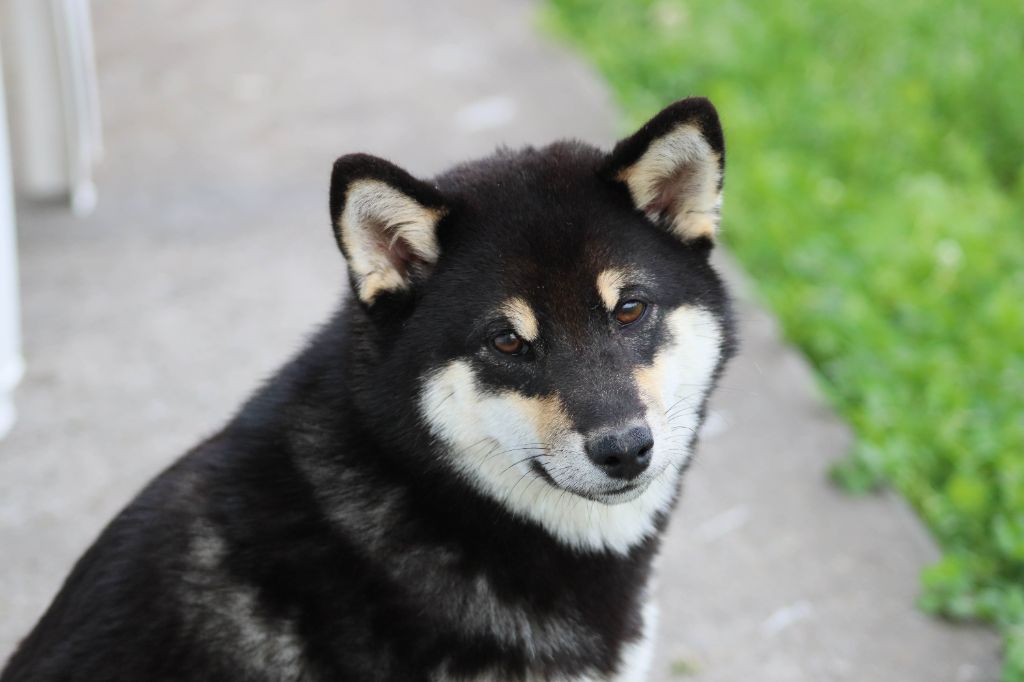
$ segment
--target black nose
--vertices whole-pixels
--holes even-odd
[[[653,439],[650,429],[645,425],[602,432],[588,439],[585,448],[590,459],[610,477],[622,479],[633,479],[646,470],[650,463],[653,444]]]

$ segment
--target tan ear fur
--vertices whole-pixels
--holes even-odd
[[[684,122],[652,141],[639,159],[619,172],[616,178],[627,186],[635,205],[646,213],[654,222],[664,220],[672,231],[683,239],[714,236],[718,230],[722,193],[722,157],[712,147],[697,126],[689,122]]]
[[[338,217],[336,228],[357,286],[357,294],[364,303],[371,303],[383,292],[409,288],[413,275],[436,262],[439,254],[436,232],[437,224],[445,213],[444,209],[425,206],[403,192],[383,181],[374,179],[359,179],[350,183],[345,191],[343,209]]]

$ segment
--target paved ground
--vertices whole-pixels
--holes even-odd
[[[330,2],[289,3],[107,0],[94,6],[109,157],[100,175],[101,201],[95,216],[76,221],[54,207],[19,206],[28,374],[18,397],[22,418],[0,452],[0,660],[39,615],[75,558],[139,486],[205,433],[217,428],[260,378],[270,374],[335,303],[344,281],[325,213],[329,163],[341,152],[365,150],[393,158],[422,174],[504,142],[514,145],[574,135],[608,146],[615,138],[614,111],[596,77],[559,47],[546,43],[531,27],[532,4],[509,0]],[[850,434],[822,404],[803,361],[780,342],[773,321],[751,301],[739,276],[726,264],[740,291],[744,350],[724,381],[700,457],[671,530],[661,568],[662,630],[654,678],[729,682],[824,681],[936,682],[997,679],[997,645],[990,631],[945,625],[918,614],[912,607],[919,571],[936,553],[914,517],[892,496],[852,500],[829,488],[823,472],[849,445]]]

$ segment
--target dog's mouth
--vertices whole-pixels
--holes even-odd
[[[557,488],[561,487],[542,465],[537,460],[532,460],[530,465],[535,474],[539,476],[543,480],[549,484]]]
[[[592,489],[584,489],[577,486],[563,485],[554,478],[540,462],[534,460],[529,464],[535,474],[549,485],[559,490],[563,490],[586,499],[607,504],[618,504],[628,502],[640,496],[650,485],[653,479],[648,477],[604,488]]]

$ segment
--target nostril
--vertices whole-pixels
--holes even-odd
[[[641,447],[636,456],[638,463],[644,464],[650,460],[651,455],[653,448],[653,442],[648,442]]]

